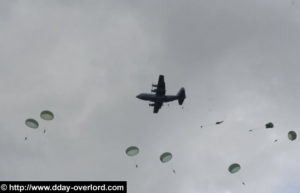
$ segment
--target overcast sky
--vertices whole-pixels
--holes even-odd
[[[285,0],[227,0],[143,1],[139,0],[125,1],[54,1],[25,1],[1,0],[0,5],[0,130],[0,180],[127,180],[129,193],[298,193],[300,189],[300,156],[299,141],[288,141],[287,132],[293,130],[300,133],[299,73],[300,67],[300,2]],[[152,82],[156,83],[160,74],[165,75],[167,94],[176,94],[181,87],[185,87],[187,96],[182,109],[176,101],[162,107],[158,114],[153,114],[147,102],[135,98],[140,92],[150,92]],[[55,115],[54,121],[42,121],[39,116],[40,112],[46,109],[51,110]],[[140,147],[140,153],[136,158],[126,156],[125,149],[132,145]],[[41,124],[38,130],[27,128],[24,123],[27,118],[34,118]],[[166,151],[173,153],[173,159],[163,165],[159,160],[159,156]],[[240,162],[241,170],[233,175],[228,172],[228,165]],[[271,120],[276,127],[267,130],[263,126]],[[222,125],[214,125],[215,121],[226,120]]]

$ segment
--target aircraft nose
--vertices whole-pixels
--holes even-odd
[[[141,94],[140,94],[136,96],[136,98],[141,99]]]

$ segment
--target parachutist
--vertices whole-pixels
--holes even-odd
[[[243,185],[245,185],[245,182],[242,182]]]
[[[25,140],[27,140],[27,137],[25,137]]]
[[[125,152],[127,156],[131,156],[129,157],[136,156],[139,152],[139,148],[135,146],[131,146],[127,148]],[[135,162],[135,167],[138,168],[138,166]]]
[[[44,129],[43,133],[46,133],[46,129]]]
[[[250,129],[249,132],[252,132],[254,130]]]
[[[276,139],[275,138],[274,143],[278,141],[278,139]]]
[[[176,172],[173,168],[173,173],[176,174]]]

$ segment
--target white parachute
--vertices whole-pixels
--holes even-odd
[[[45,110],[46,111],[42,111],[40,115],[40,117],[44,120],[53,120],[54,119],[54,115],[51,111]]]
[[[25,122],[25,124],[29,127],[33,129],[37,129],[39,127],[39,123],[34,119],[30,118],[31,119],[27,119]]]
[[[288,138],[292,141],[296,139],[297,137],[297,135],[295,131],[289,131],[288,136]]]
[[[229,172],[233,174],[234,173],[238,172],[241,168],[241,166],[239,164],[235,163],[233,164],[231,164],[228,169]]]

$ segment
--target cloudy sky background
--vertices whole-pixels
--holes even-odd
[[[300,189],[300,153],[298,140],[292,142],[287,139],[288,130],[300,131],[299,75],[300,51],[300,2],[282,0],[220,1],[214,0],[186,1],[22,1],[2,0],[0,4],[0,107],[0,154],[0,180],[127,180],[129,193],[242,193],[298,193]],[[147,103],[134,98],[138,93],[151,91],[151,83],[157,83],[159,73],[165,75],[167,94],[176,94],[181,86],[185,86],[187,95],[183,109],[175,102],[161,108],[159,114],[153,114]],[[125,149],[134,144],[140,148],[140,153],[135,159],[125,156]],[[25,119],[33,117],[39,121],[41,127],[34,131],[24,125]],[[40,112],[46,109],[53,111],[56,118],[52,121],[44,121],[39,118]],[[161,164],[158,157],[165,151],[172,152],[174,157],[169,163]],[[227,171],[229,164],[239,162],[243,168],[237,174],[231,174]],[[267,130],[263,126],[271,120],[275,125],[275,129]],[[217,126],[212,123],[225,119],[222,125]],[[135,169],[135,163],[139,163],[139,168]],[[174,167],[176,175],[171,172]],[[44,127],[48,131],[43,134]]]

